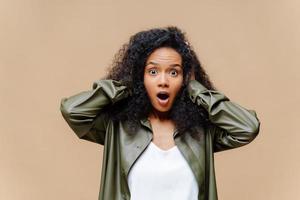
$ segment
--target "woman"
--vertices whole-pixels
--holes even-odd
[[[179,28],[173,26],[164,28],[157,28],[139,32],[131,37],[129,42],[120,49],[107,76],[94,82],[91,90],[83,92],[61,100],[61,110],[63,117],[79,138],[104,145],[102,172],[99,199],[104,200],[158,200],[162,199],[181,200],[217,200],[217,193],[214,166],[214,152],[236,148],[250,143],[257,135],[259,131],[260,123],[254,110],[249,110],[233,102],[223,94],[215,89],[201,65],[194,51],[187,41],[185,35]]]

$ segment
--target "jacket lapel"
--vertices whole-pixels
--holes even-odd
[[[199,141],[192,137],[190,133],[184,133],[186,134],[181,134],[180,137],[175,137],[175,142],[181,152],[191,168],[195,176],[198,183],[200,189],[204,189],[205,167],[204,169],[205,163],[205,150],[204,141]]]
[[[142,128],[138,129],[136,133],[130,133],[126,127],[125,125],[121,126],[120,127],[120,142],[121,148],[119,149],[123,150],[120,152],[121,156],[122,168],[123,174],[127,179],[130,170],[134,163],[146,148],[148,146],[152,139],[152,130],[150,122],[146,119],[145,119],[140,120],[141,124],[142,124]]]
[[[140,120],[142,127],[138,129],[136,133],[130,133],[127,129],[125,124],[121,124],[119,128],[120,137],[121,153],[120,151],[122,166],[122,171],[123,175],[127,178],[131,168],[134,163],[150,143],[153,137],[152,128],[149,120],[146,118]],[[178,134],[177,128],[173,134],[176,144],[191,168],[195,176],[200,188],[204,189],[203,182],[204,184],[205,148],[205,143],[203,138],[204,134],[203,130],[199,130],[197,134],[192,135],[192,134],[187,132],[183,134]]]

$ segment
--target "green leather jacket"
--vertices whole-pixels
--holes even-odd
[[[92,90],[84,91],[80,93],[61,100],[60,109],[65,120],[79,138],[104,145],[100,190],[99,195],[99,200],[130,200],[130,193],[127,181],[128,173],[135,162],[152,140],[152,128],[150,122],[147,118],[140,119],[141,127],[136,134],[130,134],[127,124],[123,122],[116,123],[109,119],[107,113],[102,112],[104,107],[109,106],[122,99],[128,97],[130,93],[125,86],[114,80],[98,80],[93,83]],[[236,148],[250,143],[257,135],[259,131],[260,123],[254,110],[249,110],[231,101],[223,93],[213,90],[209,90],[196,80],[190,80],[188,86],[189,97],[193,102],[199,106],[203,106],[209,113],[209,118],[213,125],[208,128],[199,128],[199,135],[195,135],[187,133],[179,134],[175,131],[173,135],[175,143],[189,164],[195,176],[199,186],[199,200],[217,200],[217,192],[214,165],[214,152]]]

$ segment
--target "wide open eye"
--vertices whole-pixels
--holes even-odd
[[[150,75],[156,75],[157,74],[157,70],[155,69],[149,69],[148,72]]]
[[[178,74],[177,70],[173,69],[175,70],[171,70],[170,74],[172,75],[170,76],[177,76]]]

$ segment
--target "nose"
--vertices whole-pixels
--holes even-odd
[[[166,74],[162,74],[159,78],[158,86],[161,87],[168,87],[169,86],[169,82],[168,78]]]

